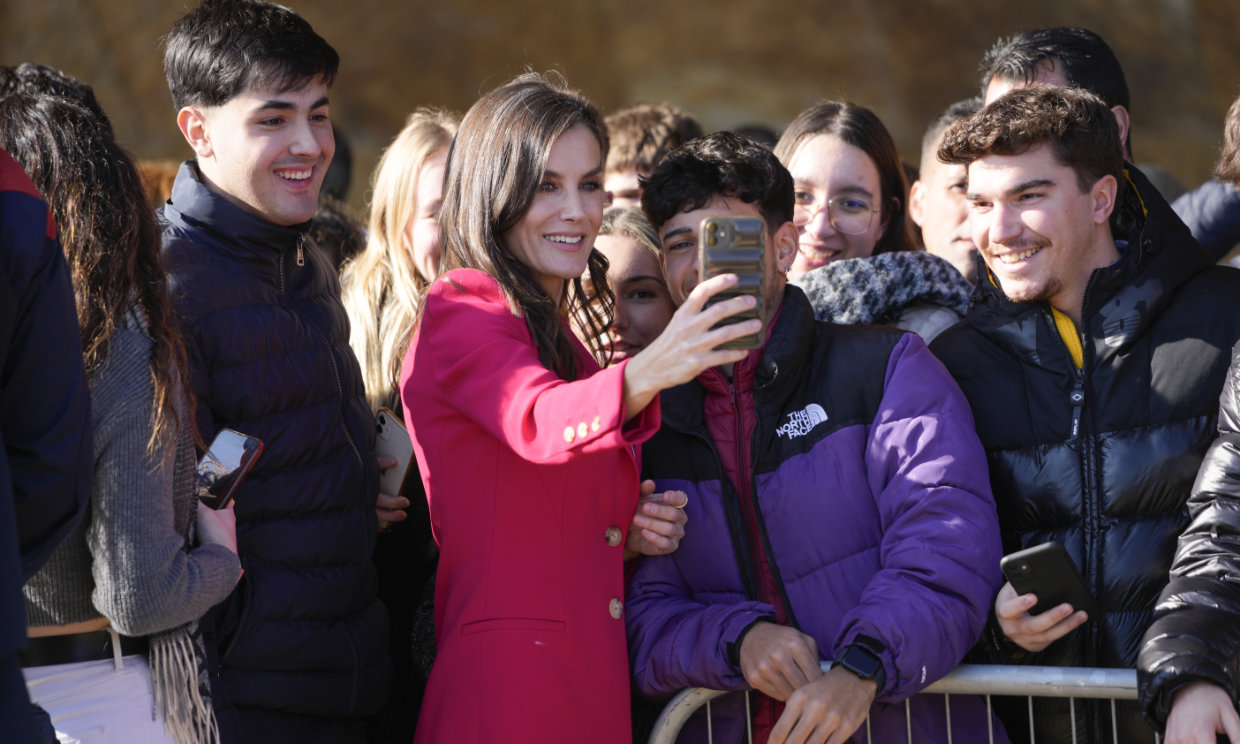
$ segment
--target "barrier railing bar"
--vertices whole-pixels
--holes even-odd
[[[1137,700],[1136,672],[1132,669],[1106,669],[1063,667],[1030,667],[991,665],[962,665],[925,689],[923,693],[950,695],[981,695],[986,697],[989,738],[993,741],[992,710],[991,695],[1028,696],[1031,743],[1034,730],[1033,697],[1069,697],[1074,712],[1074,698],[1095,699],[1111,699],[1113,731],[1118,732],[1115,700]],[[707,730],[709,739],[713,742],[713,733],[709,719],[709,702],[727,692],[691,687],[678,693],[665,707],[658,718],[650,740],[651,744],[670,743],[694,712],[706,704],[708,716]],[[907,740],[912,744],[911,708],[907,699],[905,705]],[[752,743],[749,694],[746,698],[746,715]],[[830,668],[831,662],[823,662],[824,671]],[[867,739],[871,736],[867,718]],[[1075,715],[1073,725],[1075,736]]]
[[[1109,669],[1066,667],[1029,667],[994,665],[962,665],[943,678],[925,688],[922,693],[1020,696],[1131,700],[1137,700],[1136,670],[1132,669]]]
[[[746,716],[747,734],[747,744],[753,744],[753,730],[751,710],[751,703],[752,693],[747,691],[745,694]]]
[[[947,731],[947,744],[952,744],[952,724],[950,702],[950,695],[945,695],[944,699]]]

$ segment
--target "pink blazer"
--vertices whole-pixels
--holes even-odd
[[[412,340],[401,376],[402,401],[428,497],[433,530],[441,551],[435,607],[438,651],[420,716],[416,742],[630,742],[629,677],[623,618],[623,542],[638,501],[639,475],[633,447],[653,435],[660,421],[657,400],[626,426],[622,400],[623,364],[601,371],[579,343],[577,352],[588,377],[568,383],[541,365],[524,321],[513,314],[496,280],[481,271],[454,270],[435,282],[428,293],[423,319]]]

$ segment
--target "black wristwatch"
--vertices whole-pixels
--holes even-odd
[[[885,671],[882,663],[881,652],[884,647],[882,643],[867,636],[860,635],[855,638],[853,643],[843,649],[836,661],[839,665],[851,672],[861,679],[875,681],[878,690],[882,690],[885,682]]]

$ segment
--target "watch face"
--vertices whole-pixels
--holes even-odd
[[[881,668],[881,660],[864,649],[855,646],[849,648],[842,656],[840,663],[852,672],[865,679],[874,679]]]

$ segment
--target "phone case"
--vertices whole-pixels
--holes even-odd
[[[376,415],[376,426],[377,432],[375,450],[376,455],[396,457],[398,465],[380,473],[380,492],[395,496],[399,494],[413,455],[413,449],[411,439],[404,426],[391,410],[382,407]]]
[[[1075,610],[1086,610],[1091,620],[1099,616],[1097,603],[1090,594],[1075,565],[1065,549],[1053,542],[1049,542],[1013,553],[1001,559],[1000,568],[1019,595],[1034,593],[1039,600],[1028,614],[1035,615],[1066,602],[1072,605]]]
[[[225,428],[219,431],[197,467],[197,483],[198,497],[207,506],[216,510],[224,508],[232,501],[238,487],[263,450],[263,443],[258,438]]]
[[[764,219],[753,217],[707,217],[699,225],[699,276],[702,281],[723,273],[735,273],[739,280],[735,286],[713,296],[707,305],[743,295],[754,296],[758,301],[752,310],[729,316],[718,323],[715,328],[753,318],[762,319],[764,305],[766,230]],[[761,347],[763,340],[762,331],[723,344],[718,348],[734,348],[751,349]]]

